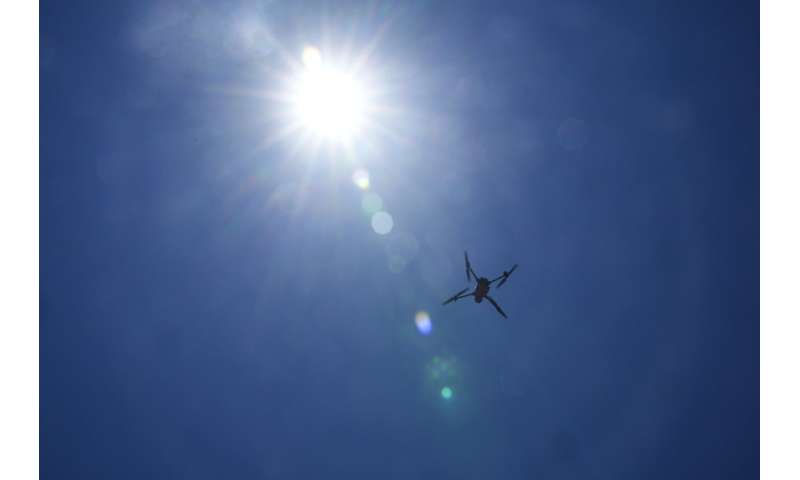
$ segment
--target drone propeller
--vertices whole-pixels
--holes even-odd
[[[503,277],[499,284],[498,284],[497,288],[499,288],[507,281],[510,276],[518,266],[519,265],[515,264],[510,271],[506,272],[504,270],[503,275]]]
[[[466,288],[456,294],[445,301],[442,305],[445,305],[455,301],[464,293],[470,288]]]
[[[471,280],[470,273],[471,268],[470,263],[468,259],[467,253],[465,250],[464,255],[465,259],[466,275],[469,282]]]

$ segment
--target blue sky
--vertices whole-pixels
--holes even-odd
[[[758,3],[688,2],[435,2],[113,2],[43,3],[40,12],[40,304],[41,474],[47,478],[238,477],[283,478],[532,478],[753,478],[758,469]],[[284,100],[308,44],[343,64],[359,63],[375,110],[346,146],[294,128]],[[502,289],[491,292],[510,317],[501,319],[489,305],[464,301],[441,308],[440,301],[466,286],[461,257],[466,248],[478,273],[492,276],[518,262],[520,268]],[[378,194],[394,225],[387,235],[376,234],[362,204],[366,193]],[[434,327],[428,336],[418,333],[413,319],[420,310],[429,312]],[[353,184],[355,170],[369,172],[368,190]]]

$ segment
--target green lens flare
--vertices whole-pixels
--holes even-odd
[[[380,211],[383,207],[383,202],[380,196],[373,192],[367,192],[362,198],[361,204],[363,209],[366,214],[372,215]]]
[[[441,389],[441,396],[445,399],[449,399],[452,397],[453,393],[452,389],[446,386]]]

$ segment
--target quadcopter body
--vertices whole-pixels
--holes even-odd
[[[464,254],[465,262],[466,274],[469,282],[473,280],[477,283],[474,289],[471,293],[466,293],[469,289],[469,287],[459,292],[445,301],[443,305],[456,301],[459,299],[471,296],[474,298],[475,303],[481,303],[485,297],[504,318],[508,318],[494,299],[488,295],[491,286],[495,281],[500,281],[496,288],[500,288],[506,281],[517,267],[516,263],[509,271],[504,271],[499,277],[490,280],[486,277],[479,277],[472,268],[466,250]]]

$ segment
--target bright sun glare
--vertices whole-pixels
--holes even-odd
[[[296,114],[303,127],[327,139],[342,141],[350,140],[363,126],[366,105],[364,89],[352,75],[328,65],[324,62],[320,51],[314,47],[305,47],[302,56],[304,69],[297,84],[294,105]]]

